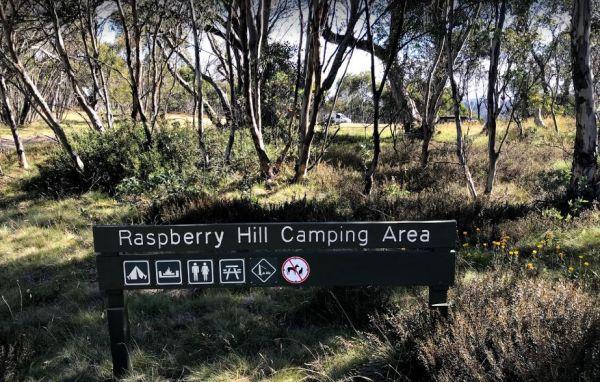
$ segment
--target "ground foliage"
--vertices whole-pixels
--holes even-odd
[[[561,136],[529,126],[524,137],[511,134],[499,166],[497,193],[474,202],[469,200],[453,152],[451,126],[441,126],[436,137],[431,165],[423,170],[418,164],[419,141],[406,138],[394,141],[387,131],[384,135],[383,157],[374,193],[368,198],[361,195],[362,172],[368,157],[370,139],[365,126],[344,127],[306,182],[299,185],[289,184],[294,158],[285,163],[275,183],[267,187],[260,181],[248,132],[240,131],[231,165],[221,160],[224,134],[209,128],[207,139],[212,140],[212,166],[207,169],[198,165],[194,130],[182,122],[161,127],[151,148],[145,147],[138,127],[125,125],[101,137],[94,133],[79,134],[75,141],[83,159],[95,164],[82,175],[69,168],[62,153],[45,141],[28,150],[38,168],[27,174],[12,165],[3,169],[10,175],[0,178],[0,296],[0,379],[96,380],[110,377],[110,361],[102,297],[97,290],[90,232],[91,224],[132,223],[178,223],[457,219],[458,277],[451,294],[454,305],[449,322],[429,315],[424,288],[255,289],[142,292],[129,295],[133,339],[131,380],[313,380],[317,381],[348,380],[595,380],[599,377],[598,263],[600,243],[600,213],[593,203],[565,200],[569,159]],[[476,181],[485,177],[485,138],[475,124],[469,136],[469,158]],[[10,153],[6,163],[16,162]],[[281,147],[269,146],[276,153]]]

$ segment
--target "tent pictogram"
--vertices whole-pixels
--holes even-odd
[[[123,261],[124,283],[126,285],[150,285],[149,268],[149,262],[145,260],[137,260],[133,261]]]

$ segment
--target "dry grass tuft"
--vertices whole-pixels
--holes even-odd
[[[377,370],[378,379],[392,380],[419,379],[446,381],[487,381],[598,380],[600,376],[600,312],[597,299],[570,282],[516,277],[511,274],[489,273],[459,284],[454,292],[455,306],[450,321],[437,323],[428,315],[425,307],[421,306],[376,318],[374,322],[380,329],[380,335],[372,339],[374,356],[359,374],[368,375]]]

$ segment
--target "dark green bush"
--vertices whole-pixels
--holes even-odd
[[[197,149],[195,132],[190,129],[162,128],[155,131],[153,144],[150,148],[146,148],[143,130],[139,127],[125,124],[102,134],[92,131],[76,135],[73,139],[74,146],[86,166],[83,175],[77,171],[64,151],[58,148],[51,152],[48,159],[39,165],[39,174],[29,182],[28,189],[52,196],[81,193],[92,189],[114,194],[137,194],[162,188],[177,190],[184,189],[195,183],[197,175]]]
[[[118,128],[110,130],[103,134],[91,131],[73,137],[73,145],[84,163],[86,168],[84,174],[79,173],[72,164],[70,159],[63,150],[57,147],[49,155],[48,159],[38,165],[39,175],[31,180],[28,188],[53,196],[84,192],[90,189],[95,189],[112,193],[122,180],[135,174],[144,140],[143,131],[127,124]]]

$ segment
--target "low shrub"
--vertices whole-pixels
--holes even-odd
[[[195,182],[194,176],[197,172],[197,153],[196,138],[192,129],[161,128],[155,131],[152,146],[147,149],[143,129],[129,124],[123,124],[102,134],[91,131],[74,136],[73,145],[86,166],[83,174],[77,171],[64,151],[57,148],[50,153],[48,159],[39,165],[39,174],[30,180],[27,189],[51,196],[58,196],[81,193],[92,189],[114,194],[138,194],[142,192],[154,190],[160,187],[171,189],[182,189]]]
[[[24,379],[21,371],[27,369],[29,360],[36,354],[30,342],[30,336],[23,331],[10,326],[7,328],[4,326],[0,328],[0,381],[19,380]]]
[[[123,125],[118,128],[110,130],[103,134],[91,131],[74,136],[72,144],[86,167],[84,175],[80,173],[73,165],[68,155],[59,147],[54,148],[49,154],[48,159],[38,164],[39,174],[30,180],[26,186],[29,191],[34,191],[51,196],[59,196],[84,192],[92,188],[107,192],[113,192],[121,180],[133,175],[141,152],[144,138],[142,129],[137,129],[129,125]]]
[[[367,340],[373,355],[368,363],[354,373],[366,376],[376,373],[380,381],[383,374],[386,380],[415,379],[419,380],[460,381],[474,380],[487,381],[598,380],[600,376],[600,310],[596,299],[570,281],[550,281],[539,278],[518,278],[513,274],[490,273],[472,280],[461,282],[454,290],[454,308],[449,321],[435,321],[423,304],[375,318],[374,323],[380,332]]]
[[[174,224],[225,223],[262,222],[323,221],[328,219],[337,220],[349,220],[350,218],[339,211],[339,206],[332,202],[327,203],[308,199],[295,199],[280,204],[268,205],[262,204],[248,198],[232,199],[220,199],[208,196],[192,197],[182,195],[172,197],[167,200],[155,202],[148,210],[147,221]]]

